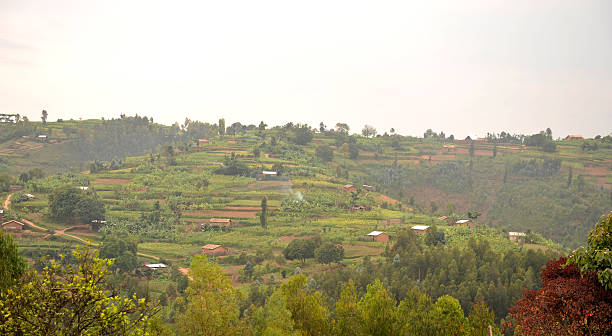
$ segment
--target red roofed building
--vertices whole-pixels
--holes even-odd
[[[208,256],[221,256],[226,255],[228,254],[228,250],[220,245],[214,244],[207,244],[202,247],[202,253]]]
[[[0,223],[1,228],[6,231],[16,232],[20,232],[23,231],[24,223],[14,220],[10,220],[1,224]]]
[[[231,219],[225,218],[212,218],[209,220],[209,224],[210,226],[227,227],[231,226],[232,222]]]

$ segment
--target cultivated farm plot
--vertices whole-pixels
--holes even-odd
[[[345,252],[345,257],[351,259],[366,256],[379,256],[384,251],[384,247],[382,246],[379,247],[362,244],[342,244]]]
[[[187,217],[204,218],[216,217],[219,218],[255,218],[257,211],[249,211],[227,210],[211,210],[209,211],[187,211],[182,214]]]
[[[120,178],[99,178],[93,181],[92,180],[92,184],[128,184],[132,181],[130,179]]]

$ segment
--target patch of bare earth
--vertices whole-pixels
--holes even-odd
[[[183,214],[187,216],[200,217],[219,217],[228,218],[226,217],[233,218],[255,218],[257,212],[253,211],[249,211],[215,210],[209,211],[188,211]]]

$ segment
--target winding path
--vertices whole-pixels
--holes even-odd
[[[13,194],[9,194],[3,204],[3,209],[8,210],[9,206],[11,203],[11,201],[10,200]]]
[[[75,235],[64,232],[66,231],[75,228],[84,226],[76,225],[78,226],[74,226],[66,227],[62,229],[54,231],[52,234],[48,234],[43,238],[46,239],[53,235],[58,236],[63,235],[77,240],[83,243],[95,246],[99,246],[101,244],[87,240]],[[47,231],[47,229],[37,225],[28,219],[22,218],[21,221],[29,226],[42,231]],[[3,203],[2,208],[8,210],[11,203],[10,200],[13,194],[9,194],[6,199]],[[162,258],[152,255],[138,252],[137,255],[159,261]]]

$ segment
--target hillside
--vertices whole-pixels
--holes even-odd
[[[213,125],[186,120],[182,127],[177,124],[169,126],[154,123],[152,118],[136,116],[132,117],[122,116],[118,119],[100,120],[95,119],[78,121],[72,120],[59,120],[55,122],[35,122],[24,120],[14,123],[0,123],[0,169],[17,175],[35,168],[40,168],[49,174],[71,171],[79,172],[89,169],[89,164],[96,161],[103,162],[119,161],[129,156],[140,155],[146,152],[155,153],[160,151],[162,145],[167,144],[175,145],[190,141],[194,138],[207,136],[217,129]]]
[[[66,173],[28,178],[22,191],[1,194],[7,201],[5,216],[25,222],[27,231],[15,235],[24,255],[34,261],[46,254],[59,255],[86,241],[116,247],[104,250],[105,255],[115,257],[122,273],[135,275],[124,291],[162,297],[172,286],[181,292],[187,285],[185,276],[194,257],[203,253],[203,245],[220,245],[221,256],[208,255],[221,266],[233,285],[248,293],[241,305],[261,305],[268,295],[257,292],[275,289],[275,283],[286,283],[290,275],[304,274],[315,279],[318,287],[332,303],[340,298],[341,284],[352,278],[361,294],[376,280],[387,279],[386,285],[397,301],[407,297],[415,285],[434,299],[450,293],[467,313],[475,303],[484,300],[499,321],[520,297],[522,288],[540,287],[539,270],[550,259],[585,241],[587,230],[611,205],[609,175],[612,153],[605,143],[594,151],[582,151],[578,142],[557,142],[557,152],[549,153],[521,145],[390,136],[369,138],[331,131],[317,132],[299,124],[269,129],[234,126],[224,137],[207,133],[205,140],[194,142],[200,136],[181,126],[173,136],[174,141],[158,148],[158,153],[126,157],[113,163],[89,162],[90,169],[80,173]],[[161,262],[171,266],[170,272],[142,272],[142,262]],[[106,159],[129,150],[102,150],[88,153],[90,158]],[[173,318],[178,302],[164,306],[164,320],[172,325]],[[519,243],[509,241],[507,231],[527,231],[526,239]],[[54,200],[70,197],[78,207],[69,211]],[[209,220],[214,218],[231,219],[231,227],[216,228]],[[421,236],[411,231],[412,225],[431,225],[429,232]],[[375,230],[390,236],[390,243],[366,235]],[[475,227],[456,227],[455,220],[471,218]],[[99,228],[88,225],[91,219],[106,220]],[[60,151],[62,142],[43,146]],[[144,144],[154,145],[158,141],[150,137]],[[122,249],[133,244],[133,255]],[[9,153],[8,160],[19,160],[15,153]],[[261,221],[265,199],[266,221]],[[19,167],[23,172],[37,165]],[[323,255],[324,245],[332,250]],[[136,280],[145,275],[148,281]],[[263,175],[273,171],[277,176]],[[130,141],[139,142],[136,135]]]

